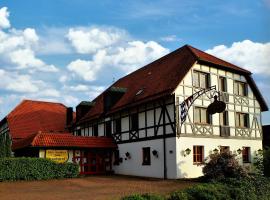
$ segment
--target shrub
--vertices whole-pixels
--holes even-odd
[[[122,200],[165,200],[162,196],[150,194],[146,194],[138,195],[140,194],[136,194],[122,198]]]
[[[205,200],[236,200],[234,199],[241,200],[270,200],[270,180],[264,177],[260,176],[252,176],[254,177],[240,178],[241,179],[231,178],[223,179],[220,181],[215,181],[208,183],[199,184],[193,187],[188,188],[184,190],[171,193],[168,200],[198,200],[196,199]]]
[[[4,158],[0,160],[0,180],[9,180],[13,181],[18,180],[44,180],[49,179],[68,178],[77,177],[79,173],[78,165],[71,163],[58,164],[52,161],[46,159],[38,158]]]
[[[204,168],[203,166],[203,171],[205,178],[210,179],[215,179],[217,180],[225,178],[234,178],[247,177],[248,175],[246,170],[240,165],[236,159],[236,155],[232,154],[229,152],[224,152],[222,153],[217,153],[211,154],[210,153],[208,162],[206,162]]]

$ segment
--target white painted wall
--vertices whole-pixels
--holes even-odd
[[[144,141],[131,143],[119,144],[118,145],[120,155],[123,159],[123,162],[118,165],[114,165],[113,168],[116,174],[139,176],[149,177],[162,178],[164,177],[164,169],[163,164],[164,160],[163,149],[163,139],[155,139],[157,140]],[[172,179],[176,178],[176,157],[175,138],[167,138],[166,141],[167,151],[166,149],[167,161],[167,176]],[[142,165],[142,147],[151,147],[151,165]],[[125,155],[126,151],[130,153],[131,157],[130,159],[125,160]],[[158,153],[158,157],[153,156],[152,151],[157,149]]]
[[[219,149],[219,146],[229,146],[232,153],[238,154],[237,151],[239,148],[242,149],[242,147],[250,147],[251,159],[252,162],[256,151],[262,148],[262,141],[260,140],[231,139],[213,138],[205,138],[185,137],[176,138],[176,142],[177,156],[176,160],[177,162],[177,178],[194,178],[202,175],[202,166],[194,165],[193,162],[193,145],[204,146],[204,154],[206,159],[214,149]],[[185,157],[183,153],[187,148],[191,149],[191,153]],[[242,153],[236,157],[242,164]]]

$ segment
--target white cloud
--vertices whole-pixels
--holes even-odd
[[[7,7],[4,7],[0,9],[0,28],[8,28],[10,27],[10,23],[8,17],[9,17],[9,13],[7,9]]]
[[[46,27],[39,30],[39,44],[40,45],[36,46],[35,50],[37,53],[37,55],[58,55],[69,54],[73,54],[75,53],[72,46],[70,42],[67,38],[66,35],[68,31],[68,28],[58,27]]]
[[[253,73],[261,74],[270,75],[270,69],[269,71],[270,61],[270,43],[262,43],[254,42],[249,40],[245,40],[240,42],[235,42],[229,47],[228,47],[224,45],[220,45],[216,46],[211,49],[207,50],[206,52],[214,55],[223,59],[246,69],[252,72]]]
[[[10,28],[11,26],[8,19],[9,15],[6,7],[0,8],[0,62],[2,65],[2,67],[8,66],[8,68],[28,70],[32,73],[37,71],[48,72],[55,72],[59,70],[53,65],[48,65],[42,60],[36,56],[35,49],[39,44],[39,37],[36,32],[34,28],[26,28],[23,30],[19,30],[14,28]],[[7,29],[5,30],[1,30],[1,27]]]
[[[143,41],[127,39],[128,38],[121,38],[119,34],[119,37],[113,36],[118,39],[118,43],[116,44],[111,43],[109,46],[101,45],[97,48],[95,48],[96,52],[93,54],[92,59],[88,60],[84,60],[78,59],[72,62],[67,66],[68,70],[72,72],[82,79],[86,81],[92,81],[97,80],[98,74],[101,70],[105,70],[112,67],[117,70],[120,70],[125,73],[129,73],[162,56],[170,52],[169,50],[163,47],[159,44],[153,41],[143,42]],[[94,41],[99,41],[100,36],[92,35],[91,38]],[[79,36],[76,41],[85,45],[84,38],[81,38],[81,41],[79,42],[80,38]],[[105,35],[110,35],[110,28],[109,30]],[[95,40],[94,36],[98,37]],[[92,53],[92,50],[87,53]],[[64,82],[64,76],[62,80]]]
[[[86,81],[92,81],[96,79],[96,73],[98,70],[99,66],[95,65],[95,63],[91,61],[81,60],[82,59],[78,59],[74,61],[73,61],[67,66],[68,70],[72,71],[73,72]]]
[[[38,81],[32,80],[32,78],[28,75],[21,75],[17,73],[7,72],[1,69],[0,70],[1,81],[0,84],[0,90],[6,90],[15,92],[26,93],[31,93],[38,92],[39,88],[39,86],[41,86],[43,82],[42,81]]]
[[[167,35],[169,36],[162,37],[161,40],[166,42],[170,42],[181,41],[182,39],[177,37],[176,35]]]
[[[74,91],[81,92],[88,91],[89,89],[87,85],[82,85],[80,84],[75,86],[71,86],[68,88],[72,91]]]
[[[112,45],[116,43],[120,40],[123,40],[126,36],[124,31],[114,28],[99,28],[94,27],[90,28],[73,28],[69,29],[69,31],[67,35],[67,37],[70,41],[78,53],[86,54],[90,54],[94,53],[99,50]]]
[[[60,92],[58,90],[51,88],[49,89],[47,89],[40,91],[38,95],[44,97],[44,96],[47,97],[60,97]]]
[[[17,49],[19,50],[15,50],[9,53],[9,58],[11,62],[17,65],[16,69],[30,69],[34,71],[52,72],[56,72],[59,70],[53,65],[47,65],[41,60],[35,57],[35,54],[33,50],[29,49]]]

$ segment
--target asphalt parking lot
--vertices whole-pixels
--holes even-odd
[[[0,182],[0,199],[3,200],[46,200],[67,200],[71,199],[82,200],[96,200],[119,199],[124,196],[136,193],[150,193],[167,194],[173,191],[191,186],[196,184],[190,181],[150,179],[132,177],[118,176],[93,176],[71,179],[41,181],[29,181],[7,182]]]

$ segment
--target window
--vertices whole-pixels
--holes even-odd
[[[77,132],[77,136],[81,136],[81,129],[78,129]]]
[[[107,137],[111,136],[112,132],[111,121],[107,121],[105,124],[105,133]]]
[[[238,81],[235,81],[235,94],[241,96],[247,96],[248,94],[248,88],[246,83]]]
[[[230,151],[230,147],[228,146],[220,146],[220,153],[229,153]]]
[[[203,162],[204,156],[204,146],[193,146],[193,163],[195,164],[199,164]]]
[[[224,77],[219,77],[219,89],[220,91],[225,92],[227,91],[226,78]]]
[[[199,107],[195,107],[194,112],[194,122],[197,123],[206,124],[210,124],[211,118],[210,113],[209,115],[206,108]]]
[[[223,111],[225,112],[220,113],[220,125],[223,126],[228,126],[229,125],[228,120],[228,111]]]
[[[208,88],[210,84],[209,83],[209,74],[201,72],[195,71],[193,73],[193,86],[203,88]]]
[[[132,114],[131,117],[131,131],[138,131],[139,124],[138,123],[138,114],[136,113],[134,114]]]
[[[121,118],[119,118],[115,120],[114,123],[114,133],[119,133],[120,135],[121,131]]]
[[[93,126],[93,136],[98,136],[98,124],[97,124]]]
[[[150,147],[144,147],[146,148],[142,148],[143,160],[142,165],[151,165],[151,160],[150,151]]]
[[[235,118],[236,122],[236,127],[244,128],[248,128],[249,126],[249,115],[245,113],[236,113],[236,118],[235,116],[236,120]]]
[[[243,163],[250,163],[250,147],[243,147],[242,154]]]

